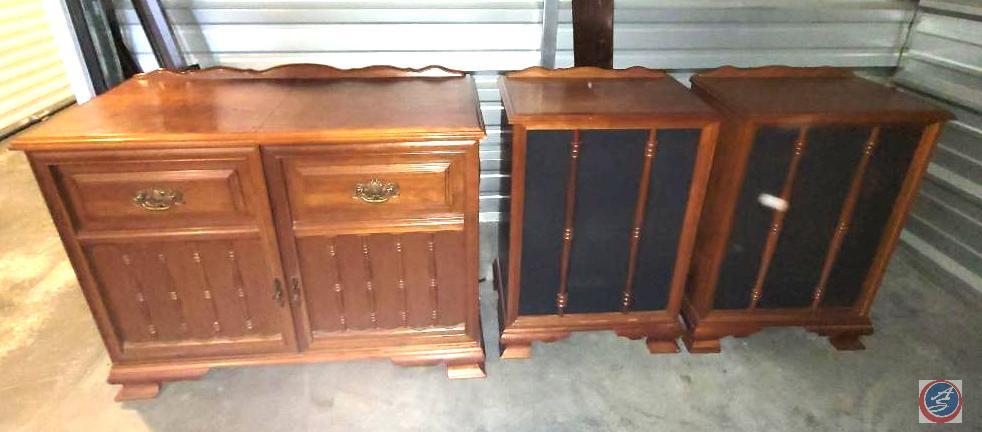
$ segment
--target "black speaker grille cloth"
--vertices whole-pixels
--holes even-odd
[[[790,200],[790,205],[765,282],[759,304],[763,308],[789,308],[810,306],[814,289],[819,280],[829,244],[836,230],[836,225],[856,167],[861,158],[871,127],[867,126],[850,126],[846,127],[814,127],[807,134],[807,144],[798,168]]]
[[[892,211],[921,136],[922,128],[911,125],[884,127],[881,131],[879,143],[870,160],[849,229],[829,279],[823,299],[822,306],[849,306],[855,302],[880,244],[884,229]]]
[[[633,310],[660,310],[666,307],[677,254],[677,249],[688,201],[688,193],[694,168],[700,133],[699,129],[664,129],[657,132],[658,146],[651,173],[649,191],[635,275]]]
[[[567,313],[582,313],[619,311],[621,307],[621,296],[626,278],[630,235],[643,161],[644,148],[649,132],[645,130],[593,130],[581,132],[581,148],[576,186],[575,231],[570,260]]]
[[[772,210],[759,204],[758,198],[761,193],[779,196],[787,172],[794,144],[798,135],[798,127],[763,127],[757,131],[747,164],[745,177],[735,208],[730,236],[720,270],[714,305],[718,309],[740,309],[748,307],[757,273],[761,256],[773,215]]]
[[[565,184],[568,170],[570,145],[573,135],[571,131],[529,131],[527,139],[525,192],[519,305],[520,315],[556,313],[556,295],[559,284],[560,257],[562,249],[562,235],[564,218]]]

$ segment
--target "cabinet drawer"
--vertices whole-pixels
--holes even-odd
[[[139,152],[124,159],[91,157],[61,160],[50,166],[77,231],[171,229],[202,228],[220,226],[250,226],[256,224],[256,196],[262,193],[260,179],[250,163],[256,159],[255,151],[247,152],[215,153],[199,154],[194,152],[168,153],[165,157],[147,153],[147,158],[141,158]]]
[[[450,216],[462,213],[464,200],[463,152],[424,152],[409,153],[313,156],[309,155],[287,157],[282,160],[292,216],[295,222],[318,222],[380,220]]]

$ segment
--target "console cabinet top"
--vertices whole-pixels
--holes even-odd
[[[779,66],[768,66],[756,68],[723,67],[715,70],[698,74],[692,77],[693,89],[709,99],[716,101],[719,107],[736,115],[759,121],[820,122],[855,122],[860,123],[890,121],[905,122],[910,121],[925,122],[949,120],[950,116],[946,111],[894,88],[857,77],[849,69],[832,67],[802,68]]]
[[[305,144],[312,143],[373,141],[474,140],[485,136],[473,79],[464,73],[431,66],[423,69],[405,69],[383,66],[344,70],[320,65],[288,65],[260,71],[244,70],[220,67],[179,73],[161,70],[138,75],[87,103],[72,107],[13,139],[12,148],[20,150],[64,150],[88,148],[142,148],[196,146],[234,146],[262,144]]]
[[[701,123],[715,121],[717,117],[716,111],[687,90],[685,86],[661,71],[639,67],[617,70],[607,70],[590,67],[551,70],[537,67],[507,74],[498,80],[509,123],[531,126],[570,122],[582,125],[601,125],[605,122],[654,122],[675,121]]]

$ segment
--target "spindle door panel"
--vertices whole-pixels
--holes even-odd
[[[462,231],[441,231],[435,232],[385,233],[303,237],[297,239],[299,261],[305,294],[305,305],[313,343],[349,332],[386,331],[397,329],[415,329],[464,325],[466,309],[465,255]]]
[[[690,352],[704,353],[719,352],[721,337],[748,336],[768,326],[796,326],[826,337],[837,350],[863,349],[859,337],[873,333],[870,310],[920,182],[925,173],[940,130],[950,113],[889,87],[857,77],[849,69],[773,66],[758,68],[726,67],[692,76],[692,90],[726,114],[706,194],[707,207],[702,216],[682,312],[688,328],[684,340]]]
[[[715,309],[778,309],[852,305],[861,289],[881,240],[883,229],[891,213],[920,137],[918,127],[862,125],[836,125],[805,128],[794,126],[766,126],[758,129],[751,149],[743,185],[735,209],[733,226],[721,268],[715,303]]]
[[[200,240],[183,239],[176,241],[142,242],[126,241],[99,242],[85,247],[85,253],[110,316],[124,359],[145,359],[263,353],[295,350],[289,309],[285,304],[282,284],[276,280],[261,241],[248,239]]]
[[[654,131],[636,130],[529,131],[527,139],[524,210],[519,315],[538,315],[660,310],[666,308],[677,258],[677,253],[700,136],[699,129],[661,129]]]

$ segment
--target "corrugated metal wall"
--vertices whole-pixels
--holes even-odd
[[[345,67],[385,64],[415,67],[434,64],[475,72],[489,136],[482,146],[482,220],[496,220],[507,204],[507,155],[501,154],[501,102],[494,82],[498,73],[540,64],[543,44],[555,46],[555,66],[572,66],[571,1],[493,0],[414,1],[410,0],[329,1],[285,0],[270,2],[231,0],[165,0],[165,5],[192,63],[258,68],[293,62],[313,62]],[[875,69],[896,67],[915,5],[910,1],[872,0],[669,0],[657,1],[619,0],[615,1],[615,66],[639,65],[667,69],[684,81],[692,70],[730,64],[747,66],[771,64],[810,65],[833,65]],[[121,0],[117,5],[140,63],[149,68],[157,66],[129,3]],[[557,27],[543,26],[543,7],[556,6]]]
[[[949,124],[943,133],[918,199],[902,237],[903,241],[923,257],[931,270],[956,285],[969,285],[982,292],[982,2],[925,0],[921,2],[912,30],[911,36],[894,79],[900,85],[945,105],[956,114],[957,119]]]
[[[713,68],[721,65],[756,66],[774,64],[810,66],[827,65],[857,67],[891,67],[896,65],[913,12],[913,2],[882,1],[666,1],[616,0],[615,5],[615,67],[643,66],[671,70]],[[573,48],[571,1],[563,1],[560,6],[557,52],[557,66],[571,66],[573,62]]]
[[[322,63],[344,68],[380,64],[392,64],[407,67],[418,67],[435,64],[468,71],[492,71],[522,68],[539,62],[542,2],[523,0],[486,1],[478,0],[427,1],[398,0],[315,1],[164,0],[164,4],[190,62],[208,66],[217,64],[260,69],[280,64],[301,62]],[[129,29],[130,41],[142,65],[152,67],[156,65],[135,13],[128,1],[117,2],[123,25]]]

